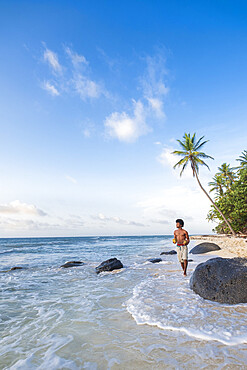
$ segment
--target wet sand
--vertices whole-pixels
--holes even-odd
[[[217,244],[221,249],[222,250],[206,253],[209,255],[216,255],[224,258],[243,257],[247,258],[247,238],[241,237],[237,237],[222,235],[198,235],[194,236],[190,236],[191,240],[198,241],[198,244],[204,242],[209,242]]]

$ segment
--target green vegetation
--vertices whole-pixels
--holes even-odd
[[[215,174],[213,181],[208,184],[211,188],[210,192],[215,191],[215,204],[228,219],[235,233],[242,234],[247,234],[247,151],[245,150],[237,160],[240,162],[240,166],[236,168],[230,168],[230,165],[225,163],[219,168],[219,172]],[[230,230],[228,226],[217,209],[211,206],[211,208],[207,216],[208,220],[218,220],[219,223],[214,230],[218,233],[229,233]]]
[[[191,138],[190,132],[189,134],[184,133],[183,140],[177,140],[183,150],[175,151],[172,153],[183,157],[173,168],[182,167],[180,174],[180,177],[188,164],[190,164],[193,172],[193,177],[196,177],[197,181],[199,185],[202,190],[212,203],[216,218],[220,217],[220,218],[231,232],[234,235],[236,235],[234,231],[229,222],[224,215],[220,207],[219,208],[216,201],[215,203],[203,187],[200,181],[198,176],[199,170],[199,165],[204,165],[209,169],[208,165],[204,161],[203,159],[208,158],[212,159],[214,158],[208,155],[203,152],[199,151],[208,141],[203,141],[204,137],[201,137],[197,142],[195,132]],[[220,170],[220,176],[228,175],[227,180],[225,183],[230,190],[230,183],[232,187],[235,182],[234,177],[232,173],[232,169],[228,166],[222,166]],[[213,186],[215,187],[217,183],[217,178],[215,178],[215,182]],[[214,219],[213,212],[211,219]],[[231,177],[231,181],[229,184],[230,179]]]

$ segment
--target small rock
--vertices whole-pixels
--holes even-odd
[[[64,264],[59,267],[63,267],[61,268],[67,268],[77,266],[81,266],[85,264],[84,262],[78,261],[69,261]]]
[[[217,257],[200,264],[196,268],[190,280],[190,288],[196,293],[205,299],[230,304],[247,303],[247,258],[223,258]]]
[[[215,243],[203,242],[193,248],[190,252],[192,254],[203,254],[208,252],[220,250],[221,248],[216,244]]]
[[[161,252],[160,255],[174,255],[178,253],[174,250],[170,250],[172,251],[165,252]]]
[[[11,271],[23,269],[23,267],[14,266],[16,267],[12,267],[9,271]]]
[[[153,258],[149,259],[146,261],[153,263],[158,263],[162,261],[162,259],[160,258],[154,258],[152,259]]]
[[[104,271],[112,271],[116,269],[120,269],[123,268],[123,263],[122,265],[121,261],[116,258],[112,258],[102,262],[100,265],[95,268],[97,274]]]

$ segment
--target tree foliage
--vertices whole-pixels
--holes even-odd
[[[215,191],[215,203],[222,213],[226,216],[235,232],[240,234],[242,233],[247,234],[247,159],[247,151],[244,151],[238,160],[240,162],[240,166],[236,168],[230,168],[230,165],[223,164],[219,169],[223,169],[213,177],[213,181],[208,184],[211,186],[211,191]],[[214,230],[218,233],[229,233],[229,228],[216,208],[211,206],[208,216],[208,220],[218,220],[218,224]]]

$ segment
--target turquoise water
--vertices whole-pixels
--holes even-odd
[[[147,263],[148,258],[159,257],[161,252],[173,249],[172,236],[152,236],[148,237],[116,237],[0,239],[0,329],[1,333],[0,350],[0,369],[168,369],[208,368],[213,369],[246,368],[247,358],[247,332],[246,321],[247,305],[243,304],[232,306],[219,304],[204,300],[189,290],[189,279],[196,265],[212,256],[193,256],[193,262],[189,263],[188,277],[184,278],[176,256],[162,256],[163,261],[157,264]],[[112,257],[118,257],[125,267],[117,272],[95,274],[95,267],[103,261]],[[67,269],[58,268],[68,260],[80,260],[85,262],[84,266]],[[20,266],[27,269],[5,272],[13,266]]]

